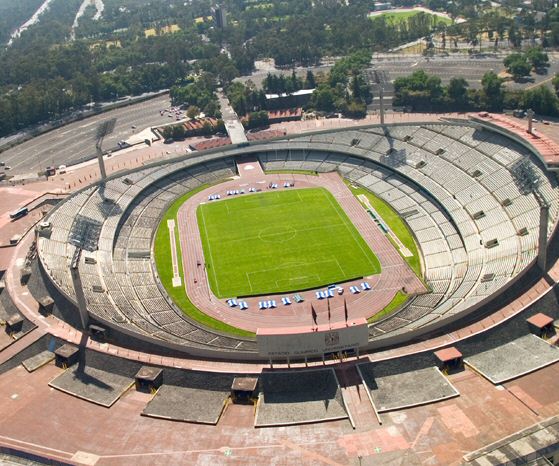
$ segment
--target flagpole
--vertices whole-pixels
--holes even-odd
[[[328,316],[329,328],[331,331],[331,315],[330,302],[330,298],[328,295],[327,299],[328,311]]]

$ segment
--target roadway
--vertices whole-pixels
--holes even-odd
[[[136,133],[148,127],[167,123],[171,121],[167,113],[160,115],[160,111],[171,106],[169,95],[165,95],[86,118],[69,124],[36,137],[5,151],[0,154],[0,160],[11,168],[6,174],[13,175],[36,173],[44,170],[46,166],[73,165],[95,157],[96,153],[95,147],[97,126],[103,121],[116,118],[116,123],[113,133],[106,137],[103,144],[103,150],[109,150],[116,149],[119,141],[127,139]]]
[[[481,87],[481,80],[484,74],[491,70],[498,74],[504,71],[503,59],[507,55],[479,55],[475,56],[461,55],[439,56],[435,57],[407,56],[401,54],[396,56],[378,56],[373,61],[372,67],[368,70],[369,80],[373,83],[372,75],[375,70],[380,77],[382,84],[393,82],[396,78],[406,76],[417,70],[423,70],[427,73],[440,77],[443,84],[447,85],[452,77],[462,77],[466,79],[472,88],[477,89]],[[532,73],[529,79],[519,82],[507,81],[506,86],[511,89],[529,89],[535,85],[544,84],[551,86],[551,81],[555,73],[559,72],[559,54],[549,53],[550,66],[546,73],[540,74]]]

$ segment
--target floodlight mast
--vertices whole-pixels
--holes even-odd
[[[103,121],[98,127],[96,137],[97,138],[96,145],[96,150],[99,167],[102,180],[105,180],[107,176],[103,158],[102,144],[105,136],[106,136],[112,133],[114,129],[116,121],[116,118]]]

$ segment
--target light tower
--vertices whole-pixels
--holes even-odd
[[[98,162],[102,181],[106,180],[106,171],[103,158],[102,145],[103,141],[105,137],[113,132],[116,122],[116,118],[103,121],[97,128],[96,137],[96,149]]]
[[[540,208],[538,240],[538,250],[537,263],[540,269],[545,273],[547,265],[548,228],[549,218],[549,204],[539,190],[541,179],[527,159],[521,158],[509,165],[509,169],[513,177],[513,181],[521,194],[526,195],[533,194]],[[533,116],[533,112],[528,110],[529,122],[529,132],[531,129],[531,121]]]

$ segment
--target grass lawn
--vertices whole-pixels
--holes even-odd
[[[231,326],[209,316],[201,311],[192,304],[187,295],[184,286],[174,288],[172,285],[172,266],[169,231],[167,224],[168,219],[176,219],[178,210],[183,203],[194,194],[208,187],[208,185],[203,185],[194,190],[187,193],[179,198],[172,204],[163,217],[156,233],[154,247],[154,254],[155,262],[160,279],[168,294],[182,311],[192,319],[211,329],[238,336],[245,337],[255,337],[254,333]],[[181,255],[181,249],[177,231],[175,231],[175,237],[179,262],[179,271],[184,285],[184,276]]]
[[[264,294],[281,293],[312,288],[379,273],[380,263],[334,198],[327,190],[320,188],[274,191],[199,205],[197,214],[211,288],[216,296],[223,298]]]
[[[413,255],[412,257],[403,257],[419,278],[422,278],[422,273],[418,249],[415,240],[411,231],[405,222],[390,205],[369,191],[363,188],[353,186],[348,180],[344,180],[356,197],[361,194],[366,195],[374,209],[378,212],[389,227],[406,247],[410,250]]]
[[[417,11],[411,10],[411,11],[389,12],[391,11],[370,17],[374,19],[382,17],[385,18],[388,23],[394,24],[404,22],[408,20],[412,17],[417,15],[423,13],[431,17],[433,21],[447,25],[451,25],[453,21],[449,18],[443,17],[427,13],[421,11]]]
[[[401,291],[398,291],[394,297],[388,305],[383,309],[371,317],[367,319],[368,324],[373,323],[387,316],[393,312],[398,309],[409,299],[408,295]]]

